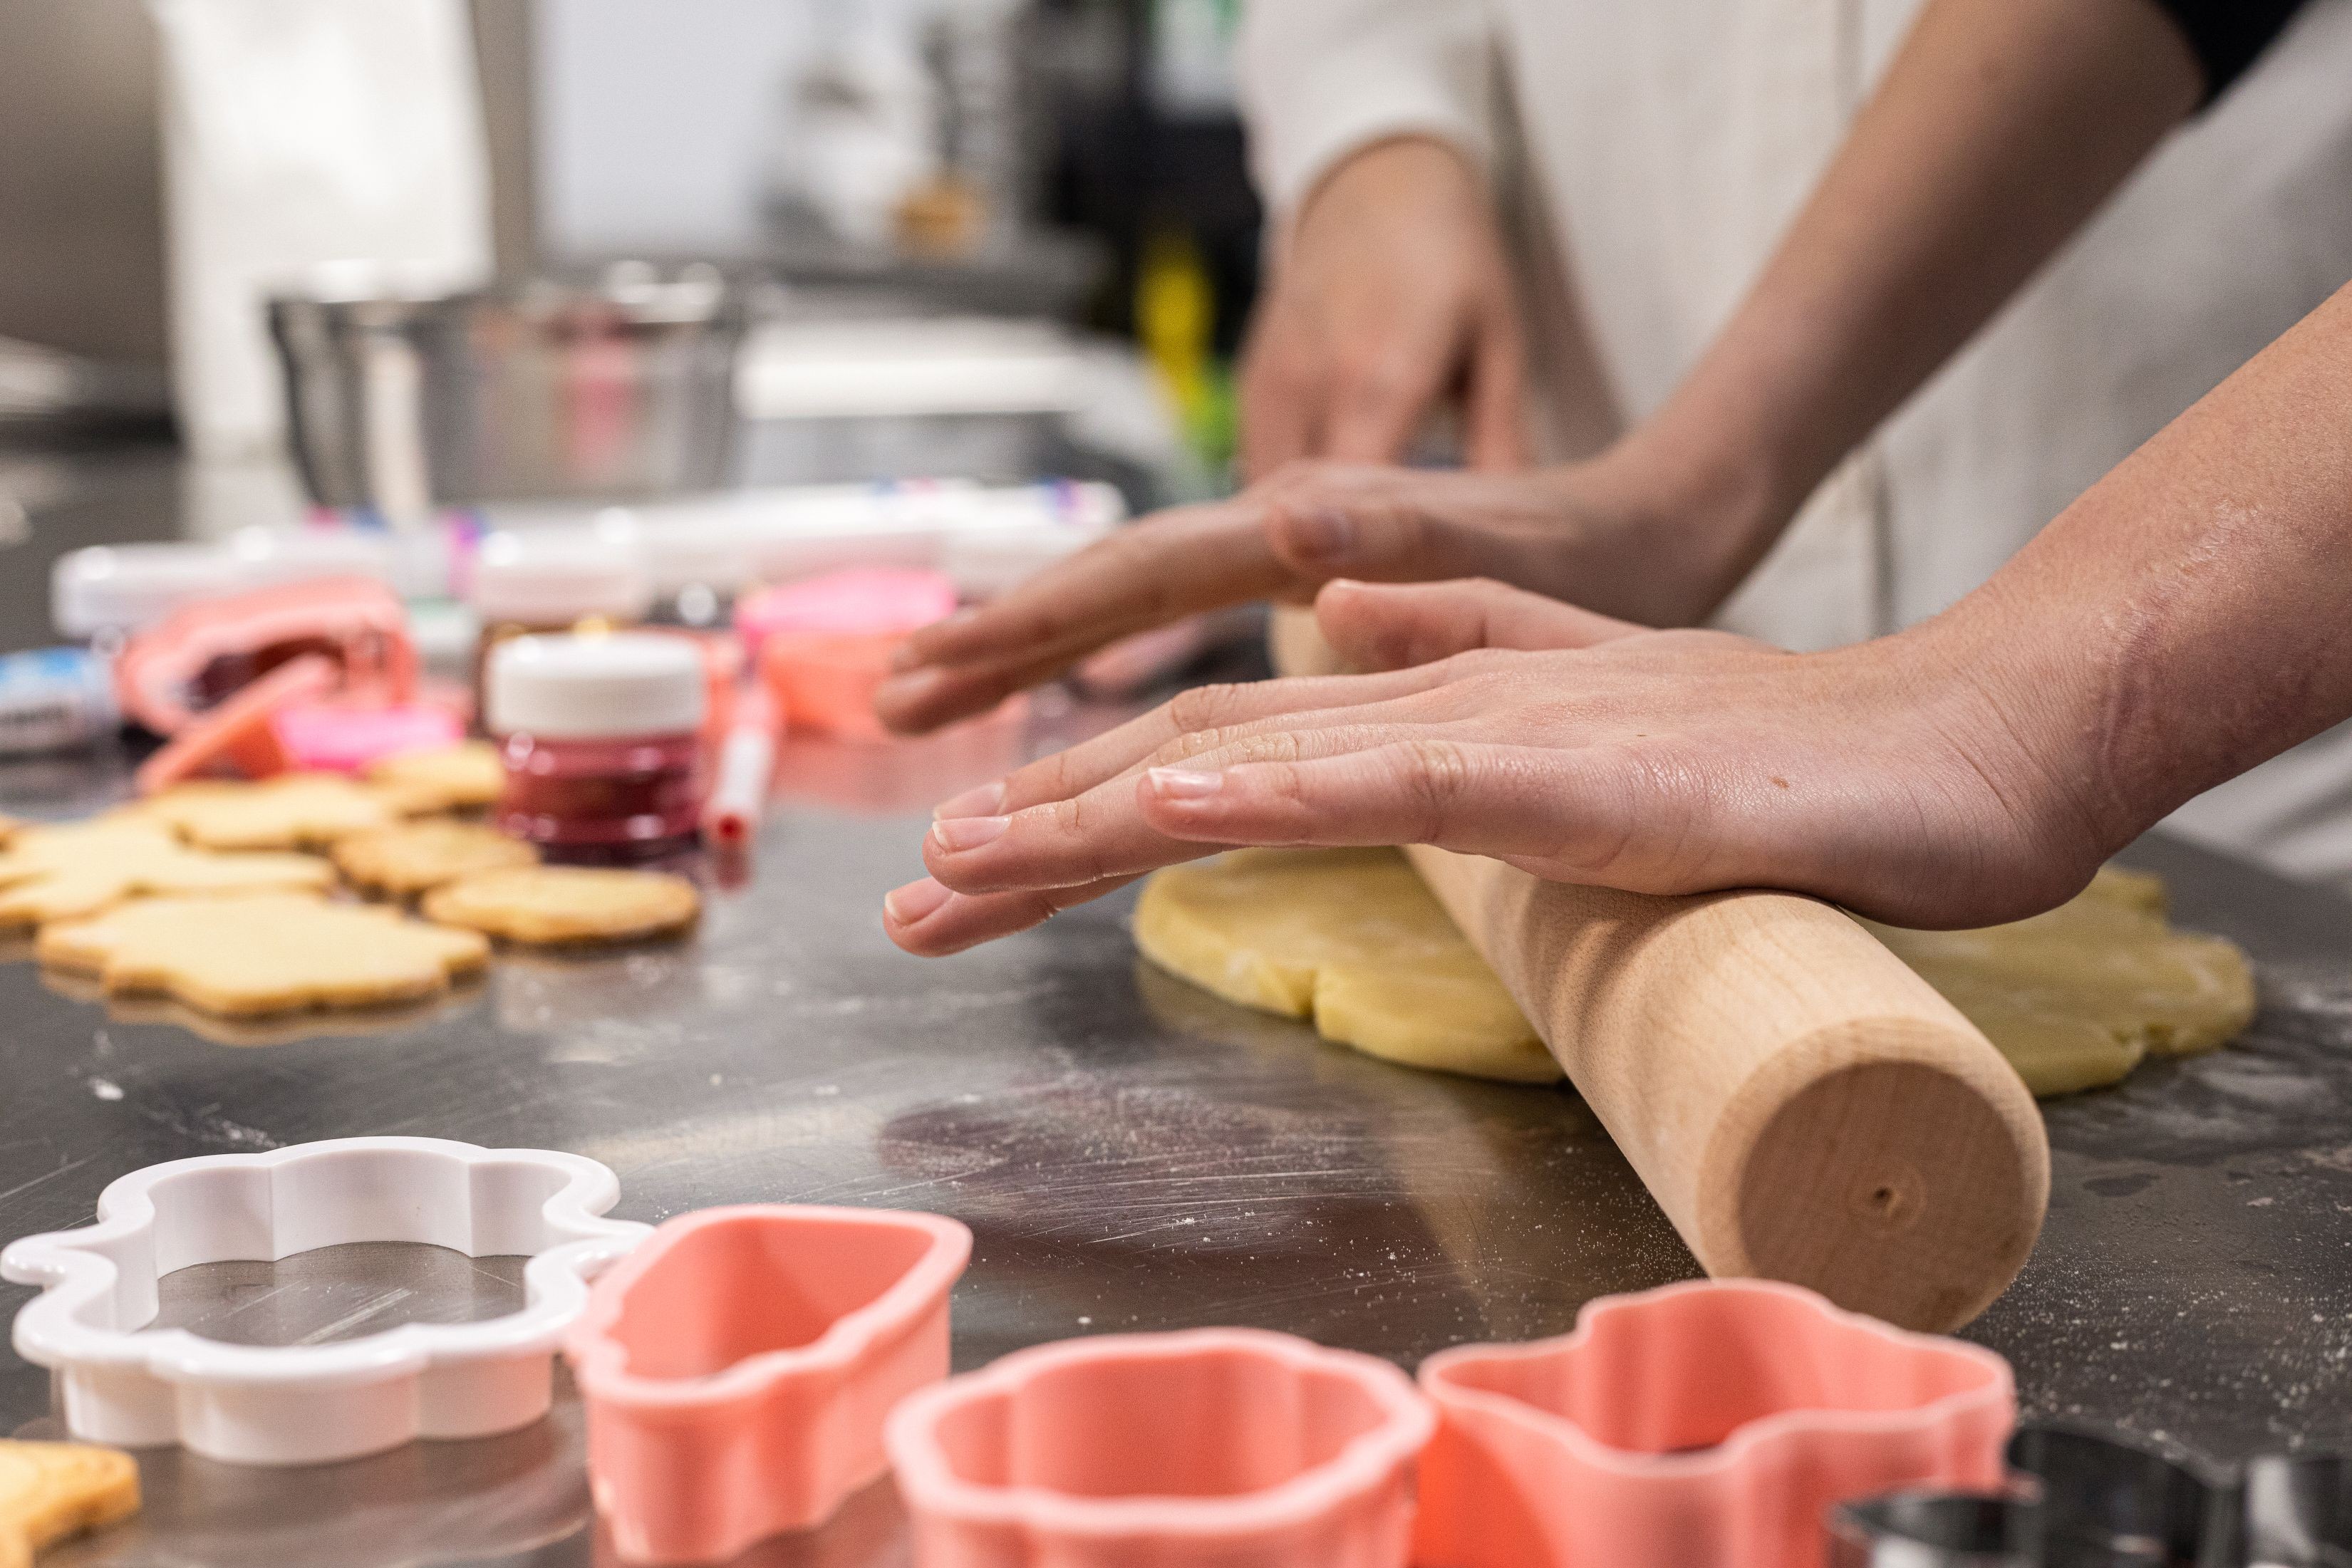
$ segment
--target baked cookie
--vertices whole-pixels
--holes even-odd
[[[330,853],[337,868],[357,887],[399,898],[410,897],[473,873],[535,865],[539,857],[534,847],[480,823],[445,819],[428,819],[354,833],[337,841]]]
[[[699,897],[692,883],[677,875],[642,871],[544,866],[470,875],[428,893],[421,907],[428,919],[480,931],[527,946],[619,942],[677,934],[691,925],[698,914]]]
[[[333,884],[333,873],[326,862],[309,855],[280,853],[231,854],[188,847],[160,823],[121,814],[77,822],[25,828],[0,849],[0,929],[19,929],[58,920],[89,916],[134,897],[155,894],[202,894],[277,890],[323,892]]]
[[[0,1568],[30,1568],[34,1555],[44,1546],[74,1534],[112,1523],[137,1511],[141,1503],[138,1469],[131,1455],[115,1449],[80,1443],[0,1440]]]
[[[135,809],[135,813],[166,824],[193,844],[217,850],[278,850],[327,845],[350,833],[387,826],[418,812],[405,798],[334,773],[290,773],[257,782],[203,781],[181,785],[157,794]]]
[[[448,989],[455,977],[479,969],[488,959],[488,943],[477,933],[425,924],[385,907],[331,903],[313,894],[289,893],[223,898],[153,898],[136,901],[87,920],[54,923],[42,929],[36,955],[44,965],[97,976],[108,993],[166,994],[197,1009],[229,1016],[257,1016],[319,1007],[365,1007],[425,998]]]
[[[417,812],[485,810],[499,802],[506,779],[499,747],[491,742],[474,740],[446,747],[398,754],[370,766],[365,776],[369,783],[395,796]]]

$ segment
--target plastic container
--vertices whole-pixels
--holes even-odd
[[[903,1501],[912,1516],[918,1568],[1405,1568],[1412,1521],[1412,1464],[1434,1427],[1431,1408],[1389,1363],[1261,1330],[1206,1329],[1163,1334],[1111,1335],[1058,1343],[1007,1355],[983,1371],[911,1396],[890,1417],[885,1437]]]
[[[702,792],[701,736],[708,693],[705,658],[691,640],[664,633],[625,633],[520,636],[499,644],[490,657],[486,707],[487,726],[500,746],[508,783],[494,820],[501,831],[544,847],[656,852],[676,846],[695,833]]]
[[[1826,1512],[1840,1502],[1916,1486],[1997,1489],[2016,1411],[2011,1371],[1998,1354],[1958,1341],[1912,1333],[1837,1309],[1811,1291],[1764,1281],[1697,1281],[1587,1303],[1571,1334],[1523,1345],[1457,1347],[1423,1363],[1419,1382],[1439,1410],[1442,1425],[1423,1460],[1415,1562],[1449,1568],[1675,1568],[1711,1563],[1751,1568],[1814,1568],[1824,1560]]]
[[[158,623],[173,612],[200,600],[236,591],[246,581],[237,560],[227,549],[187,541],[88,547],[60,555],[51,572],[51,618],[59,634],[69,639],[106,642]]]
[[[260,1154],[200,1156],[148,1167],[115,1180],[100,1195],[94,1225],[17,1240],[0,1252],[0,1277],[43,1290],[16,1314],[12,1341],[25,1359],[58,1372],[66,1423],[77,1438],[134,1447],[179,1444],[222,1462],[276,1466],[321,1463],[381,1451],[417,1437],[464,1438],[511,1430],[541,1418],[551,1406],[553,1351],[587,1301],[587,1280],[637,1243],[649,1228],[600,1218],[618,1198],[618,1183],[608,1167],[575,1155],[404,1137],[363,1137],[304,1144]],[[235,1260],[275,1260],[318,1248],[364,1241],[421,1242],[478,1256],[527,1254],[524,1308],[508,1316],[457,1323],[411,1322],[364,1337],[326,1343],[261,1346],[218,1343],[179,1329],[143,1331],[158,1312],[157,1281],[184,1267]]]
[[[949,1367],[949,1291],[971,1256],[971,1233],[956,1221],[923,1213],[752,1204],[704,1210],[666,1222],[640,1252],[604,1277],[564,1344],[587,1410],[589,1461],[595,1500],[622,1557],[639,1563],[712,1563],[730,1559],[763,1536],[817,1524],[886,1469],[881,1433],[886,1414],[907,1394],[944,1378]]]
[[[472,562],[466,598],[478,620],[475,670],[478,708],[486,709],[485,671],[491,653],[499,643],[520,636],[574,631],[612,631],[642,623],[656,598],[642,551],[632,543],[587,528],[551,528],[495,532],[483,538]]]
[[[741,598],[735,606],[735,626],[753,657],[770,637],[814,634],[900,636],[950,616],[958,607],[958,595],[953,580],[938,571],[878,567],[849,569],[763,589]]]
[[[121,726],[121,713],[113,694],[110,662],[84,649],[60,646],[0,655],[0,758],[12,758],[91,747],[114,735]]]

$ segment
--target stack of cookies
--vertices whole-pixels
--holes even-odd
[[[0,929],[31,930],[43,965],[95,977],[107,995],[163,994],[206,1012],[246,1018],[316,1008],[374,1007],[433,998],[488,964],[491,938],[532,946],[612,943],[678,936],[698,918],[699,895],[686,878],[654,872],[541,866],[536,850],[478,819],[502,785],[497,753],[482,743],[393,758],[361,779],[325,773],[291,773],[258,782],[189,782],[100,817],[59,824],[0,823]]]

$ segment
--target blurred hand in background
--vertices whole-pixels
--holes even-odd
[[[1241,381],[1241,461],[1244,478],[1262,479],[1295,459],[1318,457],[1384,463],[1401,458],[1433,412],[1458,393],[1465,458],[1475,468],[1510,468],[1527,462],[1523,403],[1523,336],[1513,281],[1488,192],[1458,152],[1433,139],[1409,137],[1377,142],[1349,158],[1323,181],[1297,211],[1253,323]]]

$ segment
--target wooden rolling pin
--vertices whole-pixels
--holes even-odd
[[[2003,1291],[2023,1263],[2042,1227],[2049,1188],[2049,1149],[2040,1112],[2017,1074],[1964,1017],[1848,916],[1811,898],[1763,892],[1670,899],[1549,883],[1493,861],[1416,845],[1407,852],[1422,876],[1504,982],[1708,1273],[1768,1277],[1811,1287],[1843,1306],[1923,1331],[1950,1331],[1976,1316]]]
[[[1421,875],[1498,976],[1710,1275],[1760,1276],[1810,1286],[1843,1306],[1923,1331],[1948,1331],[1973,1319],[2005,1289],[2029,1255],[2046,1213],[2050,1158],[2042,1118],[2021,1079],[1969,1021],[1852,919],[1812,898],[1765,892],[1664,898],[1549,883],[1494,861],[1414,845],[1406,852]],[[1345,669],[1307,609],[1276,606],[1268,652],[1283,674],[1332,674]]]

